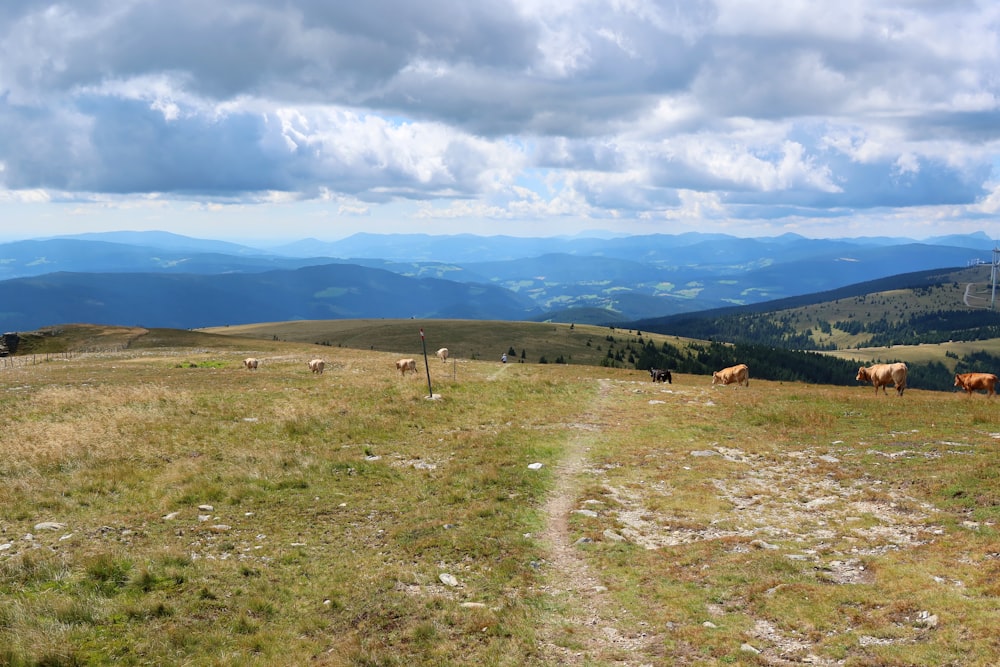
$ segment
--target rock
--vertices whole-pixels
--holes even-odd
[[[759,539],[755,539],[749,544],[759,549],[770,550],[777,550],[780,548],[776,545],[771,544]]]
[[[587,509],[578,509],[573,511],[573,513],[582,515],[588,517],[595,518],[599,516],[599,515],[596,511]]]
[[[214,506],[212,505],[207,504],[203,504],[198,506],[199,511],[209,512],[213,512],[214,510]]]
[[[50,530],[54,531],[64,529],[67,525],[64,523],[50,521],[45,522],[41,522],[34,525],[34,531]]]
[[[606,529],[603,533],[603,536],[608,539],[615,542],[623,542],[627,539],[625,537],[610,529]]]
[[[458,586],[459,583],[456,577],[448,573],[441,573],[439,576],[439,580],[446,585],[453,587]]]
[[[743,643],[740,650],[744,652],[755,654],[760,654],[761,652],[760,650],[754,647],[748,643]]]
[[[528,468],[532,470],[538,470],[542,468],[543,464],[539,462],[535,462],[535,463],[530,464],[529,463]]]
[[[175,519],[176,517],[180,515],[180,511],[176,511],[167,514],[163,516],[163,520],[167,520],[167,521]]]
[[[700,457],[716,456],[719,455],[718,452],[711,450],[696,450],[691,452],[691,456]]]

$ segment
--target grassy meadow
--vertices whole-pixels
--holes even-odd
[[[426,323],[428,352],[446,344],[454,355],[448,363],[418,360],[418,374],[399,375],[394,359],[421,351],[415,327],[393,339],[355,322],[351,332],[314,331],[302,338],[263,329],[254,337],[188,332],[102,330],[114,344],[101,351],[64,353],[55,342],[71,330],[52,333],[49,350],[0,369],[0,664],[19,665],[876,665],[994,665],[1000,655],[1000,468],[1000,410],[994,398],[914,390],[877,397],[870,386],[839,387],[769,382],[751,379],[749,387],[712,387],[710,377],[675,374],[673,384],[652,384],[647,372],[579,363],[603,338],[581,326],[556,331],[575,344],[571,351],[494,323],[470,338],[438,336],[443,325]],[[497,361],[508,346],[527,350],[526,363]],[[536,363],[540,355],[573,355],[573,364]],[[322,375],[309,373],[305,362],[317,356],[328,362]],[[257,372],[240,366],[247,355],[262,359]]]

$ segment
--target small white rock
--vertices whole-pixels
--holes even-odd
[[[543,464],[539,462],[535,462],[535,463],[530,464],[529,463],[528,468],[532,470],[538,470],[542,468]]]
[[[457,586],[459,582],[456,577],[448,573],[441,573],[439,576],[439,580],[446,585],[452,587]]]
[[[34,525],[34,530],[38,531],[45,530],[60,530],[66,527],[65,523],[50,521],[46,522],[41,522]]]

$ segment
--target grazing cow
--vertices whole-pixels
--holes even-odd
[[[669,370],[663,369],[658,369],[650,368],[649,371],[653,382],[661,382],[672,383],[672,376]]]
[[[907,365],[902,362],[887,364],[877,364],[867,367],[861,366],[855,379],[860,382],[870,382],[874,385],[876,394],[881,386],[883,394],[887,393],[886,386],[894,383],[898,395],[902,395],[907,383]]]
[[[443,347],[436,351],[436,356],[440,358],[443,362],[447,361],[449,355],[449,351],[447,347]]]
[[[987,392],[987,397],[991,397],[995,395],[995,387],[998,380],[997,375],[988,373],[974,373],[956,374],[954,386],[960,387],[969,395],[978,390],[982,390]]]
[[[396,366],[399,371],[400,369],[401,375],[405,376],[406,371],[409,370],[416,374],[416,363],[414,359],[410,358],[401,359],[396,362]]]
[[[728,385],[734,383],[741,385],[749,386],[749,370],[747,364],[739,364],[713,372],[712,381],[713,385],[717,384]]]
[[[251,358],[246,358],[243,362],[244,366],[249,370],[257,370],[259,363],[259,359],[250,357]]]
[[[308,364],[309,369],[314,373],[319,374],[323,374],[325,367],[325,361],[317,358],[309,361]]]

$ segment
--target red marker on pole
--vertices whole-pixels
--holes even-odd
[[[431,380],[427,355],[425,336],[423,328],[419,328],[419,332],[420,334],[426,371],[428,384],[429,394],[428,398],[433,398],[433,393],[431,385]]]

